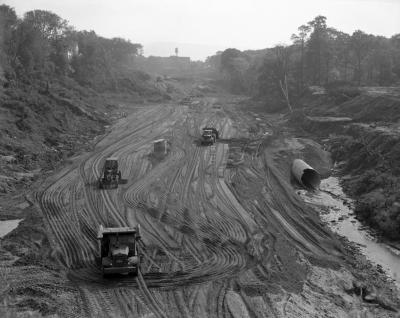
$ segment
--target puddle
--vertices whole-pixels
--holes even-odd
[[[337,177],[331,177],[321,181],[320,191],[313,193],[304,190],[298,190],[297,192],[306,202],[314,204],[318,207],[321,219],[328,224],[333,231],[341,235],[358,244],[363,254],[373,263],[381,266],[386,273],[393,279],[398,287],[400,287],[400,251],[384,243],[379,242],[375,234],[357,220],[353,214],[353,201],[344,194],[340,185]]]
[[[4,236],[10,232],[15,229],[22,220],[23,219],[16,219],[12,220],[0,221],[0,238],[4,237]]]

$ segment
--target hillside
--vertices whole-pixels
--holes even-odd
[[[92,31],[76,31],[63,19],[50,11],[36,10],[25,13],[22,18],[17,17],[15,10],[6,5],[0,5],[1,42],[0,53],[0,157],[0,192],[5,193],[14,190],[16,185],[23,185],[30,182],[45,170],[52,170],[55,164],[69,157],[78,151],[91,149],[90,141],[94,136],[104,133],[105,127],[128,112],[127,103],[141,104],[164,100],[168,101],[175,92],[174,84],[161,81],[144,72],[134,69],[133,61],[140,46],[118,38],[108,39],[98,36]],[[22,42],[25,45],[14,45]]]
[[[0,317],[147,317],[302,318],[365,317],[398,318],[400,310],[400,196],[398,192],[400,185],[400,145],[399,37],[386,38],[357,31],[350,35],[327,26],[325,17],[319,16],[299,28],[290,46],[279,45],[271,49],[242,51],[230,48],[202,62],[193,62],[187,57],[142,57],[142,45],[120,38],[105,38],[92,31],[77,31],[57,14],[43,10],[28,11],[20,18],[10,6],[0,5],[0,228]],[[313,181],[305,180],[310,172]]]
[[[398,191],[400,184],[400,171],[397,163],[400,158],[400,140],[399,125],[400,91],[398,87],[365,87],[358,89],[352,88],[353,96],[344,97],[342,93],[349,92],[349,88],[344,87],[340,89],[328,90],[322,94],[311,94],[303,98],[302,105],[292,117],[291,123],[296,127],[313,135],[324,142],[332,153],[333,159],[337,162],[339,173],[343,176],[342,183],[347,193],[356,200],[355,213],[360,219],[377,231],[385,238],[398,243],[400,239],[400,198]]]

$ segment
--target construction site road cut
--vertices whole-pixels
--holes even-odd
[[[55,255],[67,274],[68,278],[79,291],[78,312],[66,309],[69,317],[342,317],[347,317],[352,310],[363,311],[366,307],[361,298],[348,294],[355,277],[345,265],[346,252],[341,243],[320,220],[317,212],[307,205],[296,192],[290,180],[290,165],[303,149],[300,141],[292,139],[279,126],[279,115],[253,114],[240,108],[240,97],[227,95],[219,97],[199,97],[193,105],[159,104],[138,108],[126,117],[119,120],[97,144],[93,152],[71,159],[69,164],[48,178],[35,195],[36,204],[43,213]],[[140,270],[138,276],[126,275],[103,278],[98,262],[97,232],[100,224],[106,227],[133,227],[139,224],[144,245]],[[105,158],[118,158],[119,167],[126,182],[115,189],[101,190],[98,186]],[[199,145],[202,127],[216,127],[220,138],[210,146]],[[162,156],[154,155],[154,142],[161,139],[168,141],[168,149]],[[392,317],[393,312],[377,307],[367,307],[377,317]]]

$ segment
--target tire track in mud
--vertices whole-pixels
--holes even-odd
[[[144,189],[146,185],[148,185],[149,181],[150,178],[146,178],[147,182],[146,183],[148,184],[145,184],[138,186],[138,184],[136,184],[137,189],[134,191],[135,195],[133,195],[134,200],[131,200],[127,194],[125,194],[125,199],[126,197],[129,205],[130,202],[130,204],[133,208],[137,207],[138,203],[144,198],[141,198],[139,190]],[[190,185],[190,181],[193,175],[193,173],[190,173],[188,178],[186,179],[190,180],[186,183],[184,187],[185,189],[184,193],[188,193],[189,185]],[[198,252],[198,251],[192,248],[189,252],[193,255],[193,254]],[[231,258],[234,253],[230,253],[232,254],[227,254],[226,258]],[[193,171],[193,167],[197,167],[197,164],[193,164],[190,170]],[[209,240],[211,239],[207,237],[208,235],[202,238],[204,239],[203,240],[207,239]],[[167,244],[166,246],[164,242],[165,250],[166,248],[167,250],[168,246]],[[128,193],[133,189],[128,189],[129,190],[125,192]],[[200,261],[196,259],[197,263]],[[187,244],[188,247],[191,244]],[[132,201],[134,201],[133,203],[132,205]],[[216,234],[219,235],[220,233]],[[190,225],[189,223],[188,226]],[[211,240],[213,239],[212,237]]]
[[[147,304],[150,304],[151,307],[156,316],[160,318],[166,318],[165,312],[162,307],[162,306],[159,302],[152,294],[148,288],[144,279],[143,278],[142,273],[141,275],[140,271],[137,277],[137,282],[140,290],[144,296]]]
[[[271,198],[258,195],[257,202],[251,202],[240,197],[225,181],[229,178],[248,184],[249,173],[245,171],[233,173],[225,171],[226,158],[229,146],[219,143],[210,147],[197,147],[194,141],[204,126],[216,126],[225,138],[234,137],[233,121],[205,110],[200,113],[188,112],[186,107],[154,107],[131,116],[100,141],[92,154],[88,155],[76,166],[59,174],[59,179],[37,193],[37,199],[60,249],[59,253],[65,267],[70,270],[69,277],[81,288],[86,313],[90,316],[105,314],[110,317],[114,314],[127,317],[151,313],[158,317],[184,317],[201,316],[200,312],[210,306],[210,315],[218,317],[229,317],[229,303],[225,300],[231,289],[229,281],[250,270],[259,272],[259,281],[268,280],[273,270],[271,264],[275,263],[277,232],[286,233],[295,247],[313,253],[322,255],[326,252],[316,240],[324,234],[317,226],[314,230],[311,223],[304,226],[297,224],[302,218],[290,216],[290,209],[299,209],[288,190],[280,185],[280,177],[270,163],[259,166],[253,164],[260,158],[252,157],[248,171],[264,184],[265,178],[264,166],[270,175],[269,186],[276,187],[278,193]],[[100,223],[109,226],[141,225],[142,235],[148,247],[144,252],[144,263],[137,278],[125,277],[112,280],[103,280],[96,264],[96,237],[97,227]],[[103,159],[111,155],[119,157],[123,178],[128,178],[128,184],[112,191],[98,191],[95,185],[100,175]],[[148,157],[154,139],[166,136],[170,130],[174,131],[169,136],[172,146],[167,156],[157,162],[152,162]],[[192,292],[188,295],[182,292],[188,289]],[[238,293],[234,298],[241,297]]]
[[[197,254],[205,259],[212,260],[207,263],[203,263],[201,267],[196,266],[186,270],[191,273],[189,275],[181,274],[180,279],[186,283],[187,278],[200,280],[203,274],[208,280],[211,275],[217,275],[221,276],[220,273],[228,274],[237,269],[244,266],[246,262],[236,250],[227,246],[223,252],[207,245],[216,245],[221,249],[220,237],[225,237],[224,241],[228,242],[230,238],[230,232],[234,232],[232,224],[228,221],[223,222],[222,219],[213,217],[212,222],[220,223],[218,227],[202,220],[196,219],[197,226],[201,231],[192,238],[186,234],[184,247],[192,255]],[[203,197],[194,196],[194,199],[188,200],[191,196],[190,190],[193,178],[202,161],[200,154],[206,153],[203,149],[195,147],[191,152],[193,152],[188,156],[190,160],[183,166],[183,168],[174,175],[173,180],[176,180],[177,173],[182,174],[183,169],[185,172],[182,187],[180,198],[181,203],[187,201],[186,205],[197,200],[207,202],[205,191],[199,191],[203,193]],[[144,185],[142,185],[136,189],[129,189],[131,198],[127,197],[127,202],[133,207],[140,205],[140,200],[145,201],[146,189]],[[193,227],[191,223],[182,221],[182,216],[176,215],[174,216],[168,215],[169,221],[168,223],[181,224],[180,226]],[[197,241],[203,242],[203,248],[207,249],[206,253],[194,247],[196,245],[191,242],[193,238]],[[162,278],[162,285],[160,278],[157,285],[164,286],[168,285],[172,282]],[[153,237],[161,241],[161,237],[165,236],[164,234],[157,232]],[[153,183],[151,176],[145,179],[147,183]],[[167,242],[158,242],[165,248]],[[200,259],[195,259],[195,264],[200,264]],[[192,147],[185,147],[186,152]],[[180,231],[179,225],[175,230]],[[155,175],[159,176],[157,171]],[[155,218],[160,220],[160,217]]]
[[[66,212],[71,209],[78,213],[78,205],[74,200],[73,196],[78,193],[77,188],[80,183],[77,178],[76,171],[79,171],[82,179],[85,184],[90,183],[97,179],[97,175],[98,167],[104,152],[113,153],[119,151],[118,155],[124,155],[125,151],[122,151],[130,144],[130,140],[123,145],[123,140],[115,144],[119,147],[103,147],[104,149],[95,153],[95,156],[83,161],[77,170],[73,169],[60,176],[60,178],[41,192],[36,193],[37,199],[61,250],[60,254],[65,258],[64,265],[72,270],[83,267],[89,259],[93,260],[94,251],[93,244],[93,231],[95,230],[93,224],[99,224],[98,220],[104,221],[101,209],[105,206],[109,213],[113,213],[114,223],[126,223],[115,207],[114,203],[115,197],[103,192],[100,198],[91,188],[86,186],[84,190],[86,205],[80,210],[84,211],[79,221],[82,226],[77,226],[76,221],[72,225]],[[91,295],[91,300],[86,302],[89,314],[104,312],[112,314],[111,309],[107,308],[106,301],[99,301],[98,298],[111,297],[101,293],[96,296]],[[77,273],[80,279],[90,277],[99,278],[92,275],[92,270],[96,274],[95,264],[88,264],[88,269]],[[64,199],[70,193],[69,202],[70,208],[65,207]],[[136,147],[141,146],[149,142],[145,140],[133,145]],[[145,125],[143,129],[154,126],[154,121],[150,124]],[[135,132],[128,134],[125,138],[133,138]],[[86,177],[86,171],[91,171],[91,177]],[[153,138],[156,134],[149,134],[149,138]],[[79,230],[83,225],[84,229],[81,234]],[[165,118],[160,118],[159,122],[165,121]]]
[[[294,192],[289,185],[284,183],[284,178],[265,153],[264,156],[264,162],[268,169],[273,196],[272,204],[267,207],[264,202],[264,206],[270,210],[277,221],[286,234],[296,242],[296,246],[303,246],[305,252],[311,253],[317,256],[327,258],[331,258],[332,248],[331,244],[326,244],[328,239],[332,239],[332,235],[329,233],[307,216],[304,205],[299,199],[294,196]]]

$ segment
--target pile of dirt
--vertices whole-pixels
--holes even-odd
[[[390,94],[371,94],[365,88],[364,92],[357,94],[354,96],[348,96],[343,100],[337,100],[334,95],[330,94],[314,96],[307,96],[299,103],[302,105],[301,110],[309,116],[349,117],[358,122],[364,122],[368,123],[381,121],[384,122],[397,122],[400,118],[400,114],[398,110],[400,106],[400,95]]]
[[[400,114],[398,110],[400,106],[400,99],[389,96],[377,96],[361,95],[341,104],[335,108],[330,109],[332,113],[351,117],[355,120],[361,122],[375,122],[379,121],[388,122],[397,122],[400,118]]]
[[[316,136],[324,136],[328,135],[333,132],[339,131],[343,127],[349,123],[353,121],[353,119],[349,117],[327,116],[311,116],[307,115],[301,110],[296,110],[296,111],[286,116],[289,124],[291,126],[309,133],[311,133]]]

